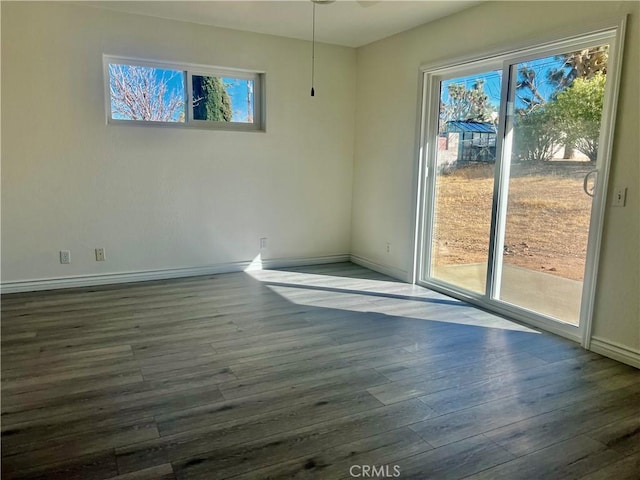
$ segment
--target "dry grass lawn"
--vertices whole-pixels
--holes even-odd
[[[583,176],[594,167],[588,162],[555,162],[514,164],[511,171],[504,256],[504,263],[544,272],[576,280],[583,279],[591,205],[591,198],[583,192]],[[480,164],[463,167],[442,175],[438,178],[435,238],[435,266],[487,262],[493,188],[493,165]]]

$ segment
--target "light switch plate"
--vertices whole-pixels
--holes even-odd
[[[59,252],[60,262],[62,264],[70,264],[71,262],[70,251],[68,250],[62,250]]]
[[[627,188],[625,187],[615,187],[614,189],[613,206],[616,207],[624,207],[626,202],[626,196]]]

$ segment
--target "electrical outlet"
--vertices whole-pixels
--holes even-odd
[[[95,251],[95,257],[96,261],[104,261],[106,260],[105,253],[105,249],[103,248],[96,248]]]
[[[386,244],[386,253],[390,253],[391,247],[391,245],[388,241]]]
[[[260,248],[260,249],[264,249],[267,248],[267,237],[262,237],[259,242]]]
[[[60,263],[63,264],[70,264],[71,262],[70,251],[68,250],[61,250],[59,253]]]
[[[627,187],[615,187],[614,191],[613,206],[616,207],[625,207]]]

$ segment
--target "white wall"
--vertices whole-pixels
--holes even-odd
[[[265,258],[324,256],[349,253],[354,125],[355,49],[321,45],[316,50],[316,98],[310,98],[310,44],[306,42],[120,13],[83,6],[59,3],[2,3],[2,282],[211,265],[251,260],[259,253],[259,237],[269,237]],[[255,133],[105,125],[102,53],[143,58],[262,70],[267,72],[267,133]],[[60,249],[71,249],[72,264],[61,266],[57,255]],[[106,247],[107,262],[95,262],[93,248]]]
[[[611,208],[608,200],[595,309],[593,336],[640,354],[640,285],[639,274],[640,216],[639,133],[640,15],[639,2],[497,2],[487,3],[358,49],[357,55],[356,150],[355,156],[352,237],[352,253],[397,274],[406,276],[410,271],[414,194],[416,130],[420,66],[491,49],[506,48],[513,44],[554,32],[562,32],[567,25],[578,26],[631,12],[627,30],[610,185],[628,185],[627,207]],[[386,242],[391,242],[391,251],[386,253]]]

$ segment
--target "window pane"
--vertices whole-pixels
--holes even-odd
[[[158,122],[185,122],[185,71],[121,64],[109,64],[109,70],[111,118],[118,120],[154,121]]]
[[[592,204],[591,196],[585,192],[584,178],[596,168],[607,71],[609,45],[599,45],[578,51],[538,58],[512,65],[517,78],[516,89],[511,95],[515,106],[513,121],[513,147],[510,160],[504,244],[502,255],[502,281],[499,300],[575,325],[579,324]]]
[[[493,196],[497,130],[502,78],[501,70],[485,70],[471,76],[457,77],[440,82],[440,110],[438,126],[435,187],[435,202],[430,274],[432,278],[478,293],[485,293],[491,226],[491,207]]]
[[[254,123],[254,80],[224,77],[192,75],[193,99],[193,119],[218,122]]]

